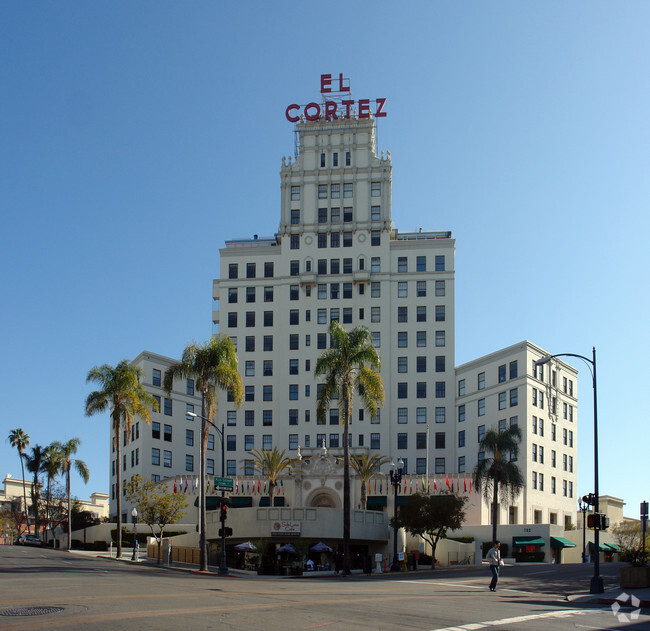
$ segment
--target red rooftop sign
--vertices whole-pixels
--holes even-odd
[[[349,119],[351,115],[351,110],[356,104],[359,119],[370,118],[371,113],[377,118],[387,116],[383,109],[387,98],[367,99],[361,99],[357,101],[345,98],[345,94],[351,92],[349,84],[340,72],[337,78],[333,79],[331,74],[320,75],[320,90],[324,101],[322,105],[315,102],[310,102],[301,109],[307,121],[315,121],[323,118],[328,121],[342,118]],[[286,108],[285,115],[289,122],[294,123],[299,121],[301,106],[296,104],[291,104]],[[337,94],[337,100],[327,100],[327,95]],[[375,105],[371,111],[371,103]]]

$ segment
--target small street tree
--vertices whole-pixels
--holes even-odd
[[[408,497],[405,503],[400,507],[398,515],[398,526],[403,528],[413,536],[420,537],[430,544],[432,548],[432,569],[434,569],[436,560],[435,555],[437,545],[440,539],[446,536],[447,531],[459,529],[464,522],[465,518],[464,506],[467,501],[466,497],[449,494],[430,496],[417,493]]]
[[[31,499],[31,506],[34,519],[34,534],[38,535],[41,525],[41,495],[42,485],[40,480],[40,476],[44,471],[47,452],[47,448],[37,444],[31,448],[31,452],[22,453],[22,457],[25,462],[25,466],[28,472],[32,474]]]
[[[276,445],[272,450],[265,449],[261,450],[254,449],[249,452],[253,459],[254,466],[262,476],[266,477],[269,484],[268,494],[270,506],[273,506],[273,499],[279,476],[293,465],[293,459],[285,455],[285,449],[280,452]]]
[[[365,511],[367,504],[367,486],[369,481],[380,474],[380,467],[390,461],[388,457],[377,454],[370,455],[364,452],[364,453],[352,456],[350,460],[350,464],[355,471],[361,482],[361,494],[360,499],[361,509]]]
[[[126,497],[136,508],[138,512],[138,519],[149,526],[157,544],[158,552],[158,563],[161,564],[161,548],[164,530],[167,525],[172,524],[182,517],[187,506],[187,501],[183,494],[169,493],[164,486],[137,475],[126,485]]]

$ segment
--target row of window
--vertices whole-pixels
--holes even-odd
[[[531,487],[535,490],[544,491],[544,474],[536,471],[531,471]],[[573,481],[562,480],[563,486],[563,496],[573,498]],[[551,486],[550,490],[551,494],[557,494],[557,481],[555,476],[551,476]]]
[[[316,310],[317,324],[328,324],[334,321],[341,321],[341,309],[333,306],[329,311],[328,319],[328,308],[320,308]],[[416,306],[415,313],[416,322],[427,322],[427,305]],[[267,310],[262,313],[262,323],[264,327],[274,327],[274,311]],[[397,323],[405,323],[409,321],[408,306],[399,306],[397,310]],[[250,328],[255,327],[257,319],[255,311],[248,311],[244,313],[245,327]],[[370,309],[370,323],[381,323],[381,307],[373,305]],[[446,314],[445,305],[435,305],[435,322],[446,322]],[[300,309],[290,309],[288,315],[289,325],[300,325]],[[227,317],[228,328],[237,328],[239,321],[239,312],[228,312]],[[343,322],[352,321],[352,308],[342,308]],[[304,322],[311,322],[311,309],[306,309],[303,314]],[[365,316],[365,308],[359,308],[359,320],[363,320]]]
[[[486,374],[484,371],[477,374],[477,390],[483,390],[486,386]],[[515,379],[518,375],[518,364],[517,359],[509,363],[510,379]],[[501,383],[506,381],[506,364],[498,366],[498,382]],[[466,393],[466,379],[460,379],[458,382],[458,396],[464,396]]]
[[[352,299],[352,283],[331,283],[328,293],[328,285],[320,282],[317,286],[317,299],[336,299],[341,298]],[[397,298],[407,298],[409,294],[409,281],[399,281],[397,285]],[[415,297],[427,297],[427,281],[415,281]],[[370,284],[370,294],[372,298],[381,298],[381,282],[373,280]],[[234,304],[239,302],[239,288],[233,287],[228,289],[228,304]],[[250,303],[256,303],[256,287],[246,287],[245,302]],[[273,287],[263,287],[263,302],[273,302],[274,298]],[[445,280],[437,280],[435,284],[435,296],[445,296]],[[289,285],[289,300],[299,300],[299,285]],[[365,284],[359,284],[358,289],[359,294],[365,294]],[[306,296],[311,296],[311,285],[305,285]]]
[[[518,388],[514,388],[509,391],[509,397],[510,407],[514,407],[518,405]],[[482,398],[477,401],[477,415],[480,417],[486,414],[486,398]],[[458,421],[461,422],[466,420],[466,404],[462,404],[458,406]],[[508,395],[508,392],[499,393],[499,410],[505,409]]]
[[[544,436],[544,419],[536,416],[532,416],[531,427],[532,434],[538,435],[542,437]],[[572,448],[574,441],[574,435],[573,431],[563,427],[562,434],[563,432],[563,444]],[[551,441],[557,441],[557,427],[555,424],[551,424]]]

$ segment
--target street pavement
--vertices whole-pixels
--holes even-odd
[[[476,629],[526,631],[592,629],[628,629],[632,631],[650,629],[650,611],[629,602],[614,611],[609,604],[583,601],[595,597],[586,594],[592,566],[521,565],[505,569],[496,594],[487,590],[489,578],[486,568],[461,567],[450,570],[423,570],[396,574],[339,576],[259,577],[232,572],[228,577],[198,572],[196,566],[182,565],[169,569],[146,560],[132,563],[130,551],[121,561],[87,553],[56,551],[46,549],[0,546],[0,631],[45,628],[87,631],[88,627],[104,629],[155,629],[159,631],[183,628],[281,631],[327,627],[332,630],[468,631]],[[604,596],[619,596],[616,580],[619,564],[605,564],[601,566],[607,592]],[[39,607],[44,608],[42,615],[30,615]]]

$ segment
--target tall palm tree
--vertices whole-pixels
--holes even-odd
[[[473,472],[476,490],[482,492],[486,503],[492,502],[492,541],[497,540],[497,526],[498,504],[499,497],[503,501],[509,500],[514,501],[523,488],[524,480],[519,467],[511,460],[510,456],[517,453],[521,437],[521,432],[518,426],[514,425],[503,431],[499,431],[493,428],[489,429],[479,444],[479,452],[483,452],[487,456],[477,464]]]
[[[46,453],[44,461],[44,471],[46,474],[47,479],[46,502],[46,544],[47,542],[47,525],[51,526],[50,521],[51,487],[51,483],[61,471],[61,454],[56,445],[56,443],[51,443],[46,449]]]
[[[30,436],[20,428],[18,428],[10,431],[8,438],[12,447],[16,448],[19,454],[21,465],[23,489],[23,500],[24,514],[27,531],[28,533],[30,532],[27,508],[25,475],[24,470],[23,455],[24,451],[29,445]]]
[[[293,459],[285,455],[285,449],[280,452],[275,445],[272,450],[265,449],[261,450],[254,449],[249,452],[253,459],[254,467],[269,481],[269,491],[268,495],[271,507],[273,505],[274,492],[277,485],[277,481],[282,472],[289,469],[294,463]]]
[[[22,457],[24,461],[28,472],[33,475],[31,493],[32,507],[34,518],[34,531],[37,536],[41,522],[40,515],[41,487],[40,474],[44,472],[44,465],[46,453],[46,449],[39,444],[31,448],[31,453],[23,453]]]
[[[199,527],[200,571],[208,571],[206,541],[206,532],[207,526],[205,496],[205,461],[210,425],[214,425],[218,403],[217,398],[217,389],[223,389],[230,393],[235,404],[239,407],[243,399],[243,387],[241,377],[238,371],[238,361],[233,342],[228,336],[219,335],[202,344],[190,343],[184,350],[180,362],[173,364],[164,374],[164,388],[170,395],[176,378],[194,378],[196,387],[201,392],[202,400],[201,425],[201,448],[199,473],[200,483],[200,511]],[[225,438],[218,428],[222,442]]]
[[[78,447],[81,443],[80,438],[72,438],[64,443],[56,442],[54,443],[56,450],[60,453],[61,472],[65,475],[66,479],[67,511],[67,550],[71,550],[71,496],[70,473],[73,466],[77,471],[86,484],[89,478],[89,471],[85,462],[79,459],[73,459],[72,457],[77,451]]]
[[[349,428],[355,392],[359,395],[362,405],[373,417],[384,401],[384,390],[382,381],[378,371],[380,367],[380,357],[372,342],[372,335],[366,326],[358,326],[349,332],[337,321],[333,321],[330,326],[332,346],[321,354],[317,360],[315,370],[315,378],[323,377],[322,389],[317,403],[317,417],[324,421],[332,400],[338,398],[339,413],[343,427],[344,469],[344,499],[343,504],[344,574],[349,574],[351,566],[350,549],[350,469],[349,446]]]
[[[367,485],[370,480],[380,474],[380,467],[384,464],[388,463],[390,459],[388,457],[377,454],[369,454],[365,452],[359,455],[353,455],[351,458],[351,464],[358,476],[361,482],[361,495],[360,502],[362,510],[365,510],[367,505]]]
[[[126,360],[122,360],[114,367],[107,364],[93,367],[88,373],[86,381],[99,384],[101,389],[92,392],[87,396],[85,411],[86,415],[90,416],[110,410],[111,426],[113,437],[113,444],[116,454],[116,478],[117,536],[117,558],[122,557],[122,469],[121,446],[120,435],[123,428],[127,442],[129,440],[134,417],[137,416],[150,425],[151,419],[150,410],[158,410],[158,404],[154,397],[147,392],[139,381],[144,372],[139,368],[130,365]]]

